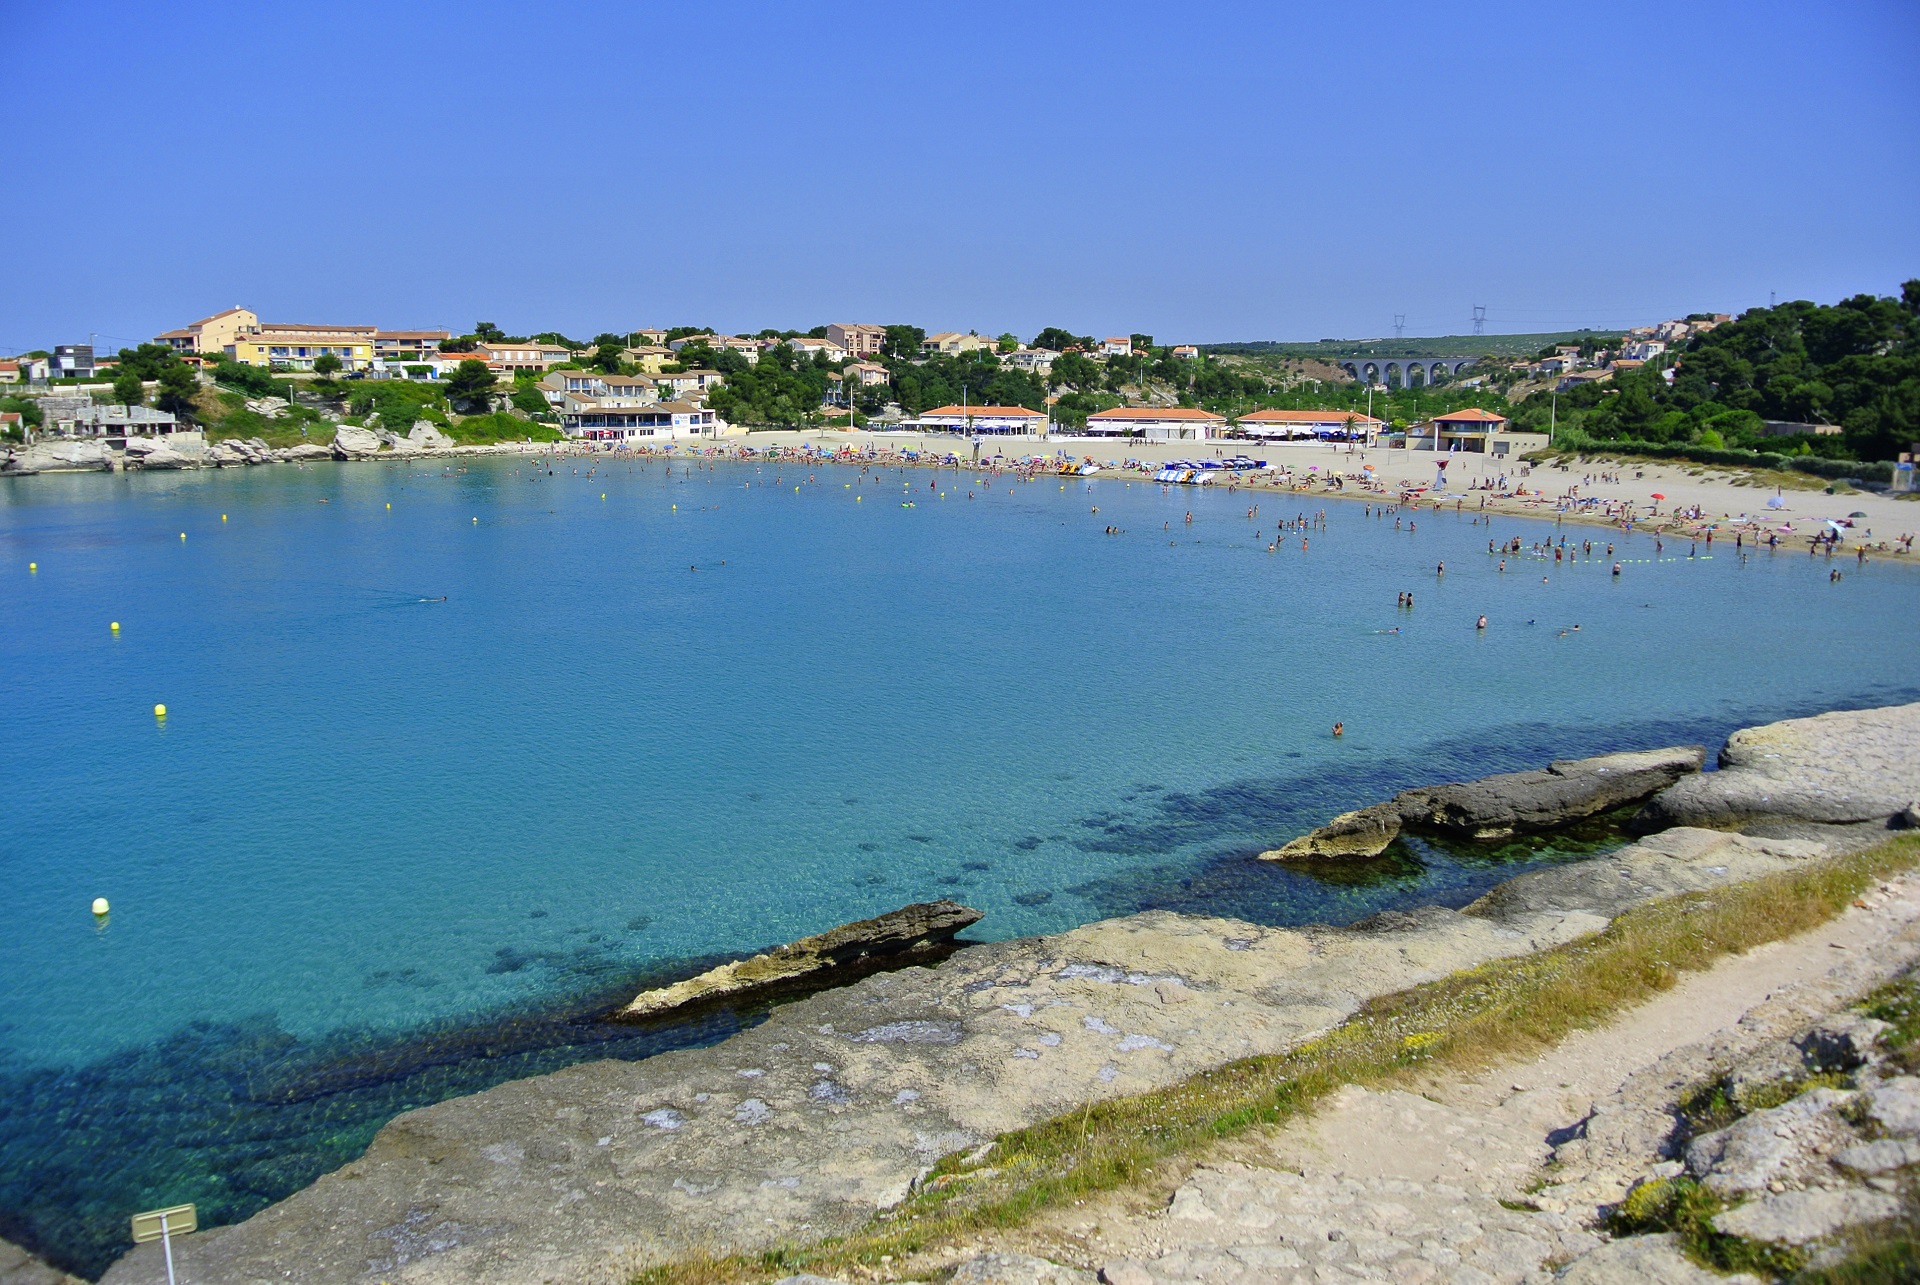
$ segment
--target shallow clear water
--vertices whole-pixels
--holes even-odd
[[[19,479],[0,485],[0,774],[0,1231],[97,1267],[130,1209],[197,1195],[220,1217],[238,1217],[351,1155],[395,1110],[590,1055],[638,1056],[725,1026],[612,1038],[577,1018],[640,978],[942,894],[986,910],[975,936],[1032,934],[1154,904],[1283,921],[1349,920],[1385,906],[1460,900],[1555,852],[1417,853],[1337,880],[1262,866],[1249,853],[1396,788],[1612,748],[1719,738],[1736,725],[1839,705],[1912,699],[1911,641],[1920,584],[1907,567],[1869,565],[1829,584],[1827,563],[1798,554],[1699,557],[1614,534],[1628,567],[1486,555],[1488,538],[1549,539],[1554,524],[1426,513],[1410,532],[1344,501],[1084,481],[982,484],[979,475],[822,468],[561,463],[552,474],[512,460],[472,462],[456,477],[408,464]],[[1269,555],[1276,520],[1325,508],[1327,527],[1290,535]],[[1569,544],[1610,533],[1568,525]]]

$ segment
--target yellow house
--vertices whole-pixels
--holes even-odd
[[[181,352],[220,354],[239,335],[260,329],[257,315],[247,308],[237,306],[194,322],[181,329],[169,331],[155,337],[154,342]]]
[[[375,348],[375,329],[371,327],[342,327],[288,328],[271,327],[235,336],[224,348],[225,355],[239,364],[278,369],[311,370],[318,357],[330,354],[340,359],[342,370],[361,371],[372,368]]]

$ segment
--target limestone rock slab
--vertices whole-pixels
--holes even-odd
[[[1920,794],[1920,706],[1916,704],[1835,712],[1740,730],[1731,736],[1719,755],[1720,771],[1684,778],[1648,802],[1635,823],[1645,830],[1687,825],[1733,829],[1758,822],[1799,820],[1835,824],[1887,820],[1903,812]]]

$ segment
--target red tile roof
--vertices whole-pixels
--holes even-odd
[[[1265,409],[1239,416],[1241,423],[1344,423],[1350,419],[1355,423],[1379,425],[1384,422],[1359,412],[1332,410],[1300,410]]]
[[[947,405],[922,412],[922,417],[947,416],[1022,417],[1045,418],[1042,412],[1019,406],[971,406]]]
[[[1114,408],[1089,415],[1089,421],[1102,420],[1127,420],[1134,421],[1157,420],[1192,421],[1219,421],[1223,417],[1198,408],[1133,406]]]
[[[1505,417],[1477,408],[1465,409],[1434,417],[1435,422],[1443,424],[1468,423],[1503,423],[1508,422]]]

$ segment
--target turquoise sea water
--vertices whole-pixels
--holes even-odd
[[[1910,656],[1920,583],[1908,567],[1844,564],[1843,582],[1803,552],[1739,557],[1581,527],[1436,513],[1367,519],[1359,503],[1103,481],[983,482],[979,474],[648,464],[486,460],[451,475],[408,463],[19,479],[0,485],[0,773],[0,1232],[93,1271],[111,1259],[131,1209],[196,1198],[210,1222],[241,1217],[348,1158],[397,1110],[590,1056],[634,1056],[731,1030],[726,1015],[693,1029],[611,1033],[588,1018],[639,981],[941,894],[987,911],[974,936],[1027,935],[1156,904],[1285,922],[1347,921],[1383,907],[1464,899],[1556,851],[1408,852],[1338,878],[1270,868],[1249,856],[1332,814],[1411,784],[1536,764],[1550,757],[1724,736],[1733,726],[1836,706],[1915,698]],[[1626,574],[1611,578],[1608,559],[1489,558],[1489,538],[1615,540]],[[1326,508],[1326,528],[1289,534],[1270,555],[1276,521]]]

